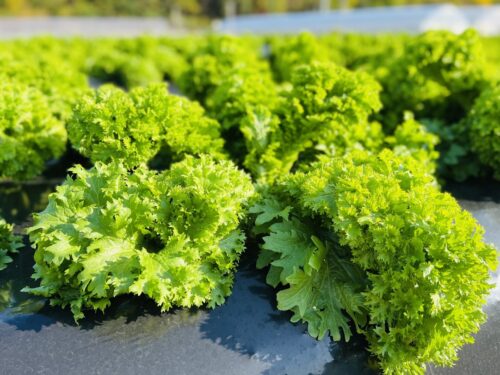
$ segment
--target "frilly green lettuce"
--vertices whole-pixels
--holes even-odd
[[[198,101],[204,105],[207,98],[226,76],[234,69],[238,69],[248,67],[263,71],[268,70],[268,65],[259,55],[254,46],[243,38],[238,38],[226,35],[222,36],[217,36],[213,35],[208,37],[203,43],[200,43],[190,60],[189,67],[183,73],[176,83],[178,84],[182,92],[190,98]]]
[[[465,122],[469,134],[472,150],[478,157],[481,163],[492,169],[495,179],[500,179],[500,84],[496,83],[490,88],[484,91],[475,102]]]
[[[385,374],[423,374],[427,363],[450,367],[457,359],[457,352],[464,344],[473,342],[473,335],[486,318],[482,308],[491,286],[489,272],[497,263],[497,251],[483,241],[483,228],[448,194],[439,191],[425,165],[415,159],[401,158],[388,149],[376,155],[359,150],[318,165],[307,173],[297,173],[279,180],[251,211],[256,214],[255,233],[265,233],[261,254],[257,263],[259,268],[270,266],[266,281],[273,286],[281,285],[285,288],[277,293],[278,309],[293,311],[292,321],[306,321],[310,335],[320,338],[328,333],[337,341],[343,336],[348,340],[354,328],[367,337],[370,352],[378,359]]]
[[[66,149],[67,134],[63,123],[53,115],[47,97],[37,89],[15,81],[3,81],[0,86],[0,178],[20,179],[20,180],[33,178],[41,174],[49,160],[58,158]]]
[[[21,237],[13,233],[14,226],[7,223],[4,219],[0,218],[0,270],[2,270],[6,267],[8,263],[12,262],[12,258],[8,255],[14,253],[15,253],[23,246],[22,243]]]
[[[289,81],[293,74],[294,69],[301,65],[308,65],[314,62],[327,62],[331,60],[331,51],[324,45],[312,34],[308,32],[303,32],[295,36],[287,36],[275,37],[270,39],[270,56],[271,66],[275,77],[278,82]]]
[[[105,85],[96,90],[94,94],[86,96],[79,101],[74,109],[73,115],[68,124],[69,138],[74,148],[94,162],[101,161],[122,160],[129,168],[150,161],[162,149],[162,158],[170,160],[180,160],[184,154],[199,154],[208,153],[222,158],[223,142],[219,135],[219,124],[204,115],[204,111],[199,104],[168,94],[165,84],[153,84],[146,87],[136,87],[128,93],[112,85]]]
[[[384,88],[381,97],[385,107],[381,113],[381,119],[388,130],[393,130],[395,125],[401,121],[406,110],[414,113],[417,120],[426,119],[442,119],[446,125],[452,124],[464,117],[474,100],[485,85],[486,67],[484,55],[478,33],[473,30],[468,30],[459,35],[446,31],[429,31],[418,36],[406,43],[403,54],[389,64],[383,74],[378,77]]]
[[[250,178],[228,161],[215,162],[207,156],[196,158],[188,156],[184,161],[172,165],[171,169],[160,173],[141,167],[130,173],[123,164],[115,162],[104,164],[98,161],[90,171],[76,165],[71,171],[73,175],[50,196],[47,208],[35,216],[35,222],[28,232],[35,248],[34,278],[40,281],[40,286],[24,290],[50,298],[52,305],[70,306],[76,320],[83,318],[86,309],[104,310],[115,296],[126,294],[146,295],[155,300],[163,312],[175,306],[188,307],[206,304],[211,307],[222,303],[231,291],[235,267],[244,248],[245,235],[238,227],[244,215],[246,202],[254,194]]]

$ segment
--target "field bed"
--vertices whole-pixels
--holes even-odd
[[[209,375],[258,375],[348,374],[353,375],[378,374],[369,365],[363,338],[357,335],[348,343],[335,343],[329,338],[318,341],[308,336],[305,325],[293,325],[289,323],[290,314],[276,310],[275,292],[265,281],[265,272],[257,271],[254,264],[257,248],[248,249],[241,262],[231,295],[225,304],[213,310],[177,310],[162,314],[152,301],[145,298],[118,298],[105,314],[91,314],[76,326],[70,311],[48,306],[47,301],[18,291],[24,286],[32,284],[33,249],[26,245],[6,271],[0,273],[0,350],[3,354],[0,358],[0,367],[4,375],[33,374],[99,374],[120,373],[134,375],[140,372],[180,375],[198,373]],[[451,369],[433,368],[428,373],[466,375],[473,374],[496,375],[500,335],[500,292],[497,272],[494,276],[498,288],[493,290],[485,310],[489,318],[476,336],[476,344],[463,347],[459,362]],[[486,229],[486,240],[500,247],[500,191],[498,183],[489,181],[454,185],[450,187],[464,208],[470,211]],[[22,185],[0,184],[1,209],[4,216],[22,228],[30,221],[30,213],[39,210],[58,180],[42,180]]]
[[[0,327],[1,371],[7,374],[151,373],[256,374],[348,374],[422,375],[427,373],[493,374],[498,351],[499,290],[497,273],[500,214],[500,98],[498,38],[484,38],[472,29],[458,35],[437,30],[418,35],[366,35],[222,36],[152,37],[91,39],[46,37],[0,42]]]

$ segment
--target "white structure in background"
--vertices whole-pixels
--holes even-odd
[[[464,7],[460,8],[463,12],[467,19],[471,27],[477,29],[481,34],[486,35],[500,35],[500,4],[495,6],[481,7],[476,6]]]
[[[57,36],[70,36],[77,35],[86,37],[107,36],[135,36],[143,34],[157,35],[172,34],[172,30],[165,19],[161,18],[121,17],[36,17],[32,18],[0,18],[0,38],[27,37],[41,34],[45,34]]]
[[[423,10],[421,11],[418,28],[417,32],[422,32],[428,30],[444,29],[449,30],[455,33],[459,33],[464,31],[470,26],[465,16],[457,6],[447,4],[442,5],[437,5],[433,10],[428,7],[421,7],[424,9],[429,9],[427,13]]]
[[[222,21],[214,22],[213,27],[215,32],[236,34],[251,33],[259,34],[280,33],[297,33],[303,31],[310,31],[316,33],[324,33],[333,31],[371,33],[403,32],[416,33],[433,29],[445,29],[458,33],[470,27],[481,24],[481,30],[492,30],[500,27],[500,14],[487,11],[497,7],[486,8],[478,7],[466,7],[468,12],[475,8],[481,8],[481,12],[484,16],[479,16],[479,10],[476,22],[468,18],[465,11],[460,7],[449,4],[442,5],[386,7],[367,8],[321,12],[308,12],[256,15],[246,15],[228,18]]]

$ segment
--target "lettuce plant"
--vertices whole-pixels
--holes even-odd
[[[485,60],[478,34],[471,29],[459,35],[444,31],[429,31],[415,38],[407,44],[402,55],[391,64],[387,68],[379,78],[383,86],[382,99],[384,106],[382,113],[384,125],[390,130],[401,121],[403,114],[406,110],[412,111],[418,119],[428,118],[433,119],[443,119],[446,124],[452,124],[462,119],[470,108],[471,104],[484,85],[485,75]]]
[[[54,117],[46,97],[38,89],[13,81],[4,81],[0,85],[0,178],[27,179],[35,177],[42,173],[46,162],[59,157],[66,149],[67,134],[63,123]]]
[[[165,119],[163,142],[161,151],[162,155],[169,154],[171,159],[175,161],[180,159],[186,154],[192,155],[209,154],[213,157],[219,159],[226,157],[223,147],[225,142],[221,137],[219,123],[207,116],[203,107],[197,103],[186,98],[170,95],[168,105],[168,111]]]
[[[484,53],[479,36],[475,31],[469,30],[459,35],[444,31],[430,31],[408,40],[402,53],[391,63],[376,69],[376,75],[384,88],[381,97],[384,107],[376,117],[382,122],[386,131],[392,133],[406,111],[411,111],[417,120],[425,124],[428,129],[439,137],[440,143],[437,148],[441,155],[438,164],[438,173],[442,178],[462,181],[470,177],[484,174],[484,170],[472,152],[466,124],[464,120],[476,98],[484,88],[487,75]]]
[[[7,254],[11,253],[15,253],[23,246],[22,243],[21,237],[14,234],[13,231],[13,225],[7,223],[4,219],[0,218],[0,270],[2,270],[6,267],[8,263],[12,262],[12,258]]]
[[[411,163],[417,161],[424,170],[433,175],[436,173],[437,165],[437,161],[440,155],[436,147],[440,140],[438,136],[427,130],[426,126],[416,121],[411,113],[406,113],[404,122],[397,126],[393,134],[388,136],[383,132],[382,127],[378,122],[371,122],[367,124],[355,126],[350,132],[339,133],[334,142],[326,145],[321,145],[316,146],[316,153],[309,153],[306,157],[314,156],[314,159],[307,159],[303,155],[299,170],[306,171],[315,166],[317,161],[326,162],[333,157],[338,157],[343,156],[351,152],[362,150],[374,154],[378,153],[385,149],[390,149],[401,159],[407,160]]]
[[[436,149],[439,153],[439,157],[436,174],[442,179],[446,181],[457,181],[461,182],[473,177],[485,176],[488,171],[480,162],[476,154],[472,151],[468,127],[468,125],[465,119],[454,124],[446,124],[442,119],[425,119],[421,121],[425,126],[428,131],[438,137],[439,141]]]
[[[370,352],[378,359],[385,374],[424,374],[426,363],[450,367],[457,358],[457,352],[464,344],[473,342],[472,335],[487,318],[481,308],[490,289],[489,270],[496,268],[497,250],[483,242],[483,228],[448,194],[439,192],[433,178],[417,160],[401,158],[388,149],[376,155],[359,150],[317,165],[308,172],[286,176],[274,185],[260,202],[250,210],[256,214],[255,232],[265,235],[257,264],[259,268],[270,266],[266,281],[273,286],[282,285],[282,290],[277,293],[278,309],[292,311],[292,321],[306,321],[310,335],[320,338],[329,333],[335,340],[350,338],[353,328],[367,337]]]
[[[387,66],[387,56],[391,56],[391,59],[398,58],[402,55],[405,45],[413,38],[405,34],[387,34],[383,35],[367,34],[353,34],[331,33],[317,37],[323,46],[327,48],[330,56],[330,61],[333,61],[349,69],[366,71],[373,74],[378,74],[379,70],[385,70]]]
[[[247,168],[259,182],[271,181],[280,175],[289,171],[305,157],[307,162],[314,158],[308,156],[334,149],[340,154],[357,144],[361,147],[376,147],[383,142],[384,136],[379,125],[368,122],[369,115],[380,108],[379,93],[380,87],[371,77],[363,73],[355,73],[328,63],[316,63],[309,65],[304,65],[295,69],[291,80],[292,88],[288,90],[280,90],[272,81],[270,77],[256,70],[246,69],[233,70],[207,100],[209,112],[221,122],[228,145],[232,145],[231,154]]]
[[[151,83],[158,83],[164,80],[176,80],[187,67],[185,59],[171,47],[163,44],[158,40],[149,36],[143,36],[132,39],[99,39],[90,42],[91,46],[86,63],[86,70],[89,75],[105,82],[111,82],[129,88],[140,86],[145,86]]]
[[[75,106],[73,115],[68,124],[68,130],[69,138],[74,148],[94,162],[100,161],[107,162],[114,158],[124,159],[127,165],[132,167],[149,160],[159,151],[161,143],[161,128],[159,119],[164,116],[166,107],[165,102],[167,95],[165,86],[155,86],[148,90],[140,89],[133,90],[129,94],[116,87],[105,85],[96,90],[94,94],[86,96]]]
[[[187,63],[182,55],[172,46],[158,38],[147,36],[142,36],[132,39],[123,39],[119,40],[118,49],[131,56],[141,57],[143,60],[153,62],[157,70],[160,72],[162,79],[173,81],[177,80],[182,74],[187,67]],[[135,77],[129,77],[133,79]]]
[[[252,46],[244,42],[244,40],[229,36],[209,36],[205,43],[200,46],[191,59],[188,70],[187,68],[177,82],[182,92],[190,98],[198,101],[204,104],[206,99],[220,83],[223,78],[233,69],[248,67],[264,71],[268,68],[267,64],[262,60]]]
[[[328,63],[315,63],[299,67],[293,72],[291,90],[284,91],[274,84],[270,76],[253,69],[237,69],[228,74],[207,100],[210,115],[220,121],[227,147],[232,158],[244,166],[260,182],[270,181],[298,165],[306,169],[310,163],[320,159],[343,155],[353,150],[360,149],[377,152],[386,147],[394,149],[398,154],[416,158],[428,166],[429,171],[434,171],[437,155],[435,148],[438,139],[409,115],[392,136],[386,137],[380,124],[369,120],[369,116],[380,109],[379,93],[380,87],[368,74],[355,73]]]
[[[127,77],[124,71],[127,61],[135,60],[140,57],[131,56],[119,50],[117,40],[104,38],[90,42],[89,55],[85,61],[85,69],[88,75],[102,82],[111,83],[125,87],[127,87]],[[141,71],[142,79],[151,82],[158,82],[160,79],[160,75],[151,61],[145,72]],[[132,66],[136,61],[132,61]],[[153,65],[153,69],[149,68]]]
[[[500,115],[500,84],[496,84],[484,91],[475,102],[467,118],[466,122],[469,133],[472,151],[477,155],[481,163],[491,168],[496,179],[500,179],[500,125],[499,121]]]
[[[89,52],[89,48],[90,40],[82,37],[60,38],[49,35],[38,35],[30,38],[14,39],[10,40],[6,39],[1,41],[2,50],[14,55],[18,61],[29,58],[32,63],[35,58],[53,58],[62,61],[65,67],[70,66],[73,73],[83,70],[85,63],[85,59]],[[57,75],[62,74],[67,74],[70,72],[53,72]]]
[[[258,160],[259,156],[270,146],[270,135],[277,130],[279,120],[275,111],[280,102],[279,91],[272,79],[270,73],[267,74],[253,68],[234,69],[222,79],[219,85],[207,99],[207,106],[209,114],[221,123],[222,135],[225,140],[225,144],[233,160],[243,165],[257,178],[265,173],[265,169]]]
[[[397,127],[392,135],[387,137],[385,141],[387,147],[393,150],[395,154],[402,158],[412,158],[421,164],[429,174],[435,174],[437,166],[437,161],[439,157],[439,152],[435,149],[439,141],[439,137],[433,133],[427,130],[425,126],[414,119],[412,114],[406,112],[404,122]]]
[[[329,51],[312,33],[304,32],[296,36],[275,38],[271,39],[270,48],[270,56],[271,66],[277,82],[290,81],[294,69],[302,65],[308,65],[314,62],[327,62],[331,60]]]
[[[94,162],[100,161],[107,162],[114,159],[121,159],[129,168],[151,160],[162,148],[166,148],[164,157],[173,160],[179,159],[185,154],[194,154],[209,153],[221,156],[222,142],[219,136],[219,123],[204,116],[204,111],[198,104],[185,99],[169,95],[164,84],[156,84],[145,87],[134,88],[128,93],[116,87],[109,85],[102,86],[91,95],[85,97],[75,106],[73,115],[68,124],[69,138],[74,148]]]
[[[117,162],[105,164],[98,161],[90,171],[76,165],[71,171],[73,175],[50,196],[47,208],[35,216],[35,224],[27,230],[36,249],[34,278],[41,281],[39,287],[24,289],[29,292],[50,298],[52,305],[70,306],[76,320],[83,318],[86,309],[104,310],[115,296],[126,294],[146,295],[156,301],[163,312],[175,306],[184,307],[207,305],[211,307],[222,303],[231,292],[234,270],[244,246],[245,236],[238,228],[247,200],[253,195],[253,187],[249,177],[227,161],[215,162],[205,155],[199,158],[189,157],[161,173],[151,171],[143,166],[131,173],[124,165]]]
[[[275,146],[269,150],[272,155],[263,155],[268,159],[272,156],[278,166],[274,172],[275,176],[288,172],[299,159],[302,154],[311,151],[334,147],[338,150],[338,154],[357,143],[362,147],[364,143],[380,142],[375,139],[380,137],[381,131],[368,121],[369,116],[380,109],[381,105],[379,98],[380,86],[375,80],[365,73],[352,72],[329,63],[315,63],[301,66],[294,71],[291,81],[293,88],[284,94],[284,100],[276,111],[280,119],[278,131],[273,134],[273,142]]]
[[[59,119],[66,120],[71,114],[73,104],[79,97],[89,90],[87,77],[76,67],[72,65],[61,57],[47,52],[37,55],[27,47],[17,50],[17,44],[13,44],[8,49],[0,52],[0,79],[17,82],[24,85],[35,88],[42,92],[46,97],[53,115]]]

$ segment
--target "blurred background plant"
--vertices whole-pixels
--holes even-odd
[[[313,10],[321,10],[375,6],[409,5],[422,4],[442,3],[442,0],[0,0],[0,14],[8,16],[39,16],[43,15],[90,16],[158,16],[176,17],[183,16],[198,18],[220,18],[226,15],[260,13],[300,11]],[[500,0],[449,0],[446,2],[462,5],[488,5],[500,2]]]

